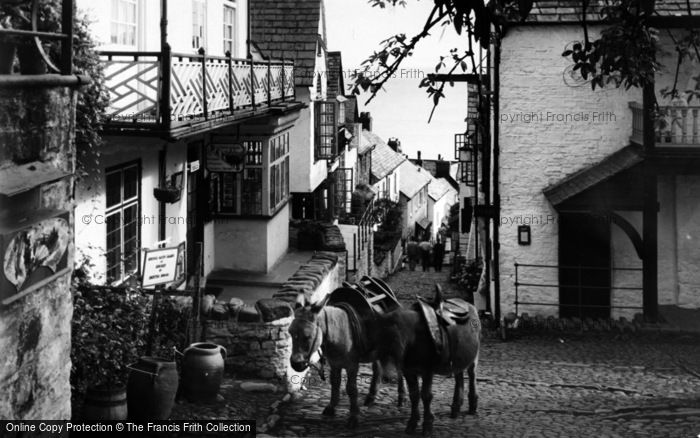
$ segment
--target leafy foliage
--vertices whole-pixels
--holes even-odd
[[[375,202],[372,214],[372,223],[379,224],[379,230],[388,233],[400,232],[401,230],[403,213],[400,204],[389,199],[383,198]]]
[[[136,289],[100,287],[87,283],[87,276],[83,270],[76,269],[73,278],[73,304],[71,359],[72,363],[71,382],[74,394],[82,394],[90,386],[118,387],[125,384],[129,373],[127,366],[133,363],[146,352],[146,345],[149,335],[149,323],[152,310],[152,298]],[[159,301],[157,324],[154,334],[154,355],[169,358],[173,358],[173,347],[182,350],[186,345],[187,330],[192,310],[188,307],[184,308],[172,297],[161,297]]]
[[[422,29],[411,38],[402,33],[380,41],[380,48],[364,61],[362,70],[353,74],[355,94],[370,92],[368,104],[390,79],[394,77],[401,64],[411,55],[419,42],[430,35],[430,31],[439,26],[453,26],[458,35],[465,35],[467,50],[453,49],[445,56],[441,56],[435,69],[436,73],[447,70],[448,75],[457,71],[481,74],[482,59],[478,59],[473,43],[485,47],[492,43],[498,44],[508,28],[507,24],[528,18],[533,5],[533,0],[435,0],[435,4]],[[606,28],[595,38],[590,37],[586,19],[591,0],[581,0],[575,5],[582,8],[583,41],[576,41],[562,53],[574,63],[573,70],[580,72],[583,79],[589,80],[593,89],[609,86],[629,88],[642,87],[652,81],[655,73],[660,67],[657,60],[659,32],[648,24],[653,14],[653,0],[612,0],[605,2],[599,11]],[[682,93],[677,90],[678,67],[687,59],[700,59],[700,30],[692,28],[686,36],[677,39],[668,31],[675,44],[678,60],[675,85],[663,92],[674,97]],[[444,89],[447,81],[428,76],[419,85],[425,89],[435,108],[445,96]],[[407,6],[406,0],[368,0],[372,5],[384,8],[390,6]],[[687,100],[700,97],[700,90],[684,90]],[[678,12],[691,16],[693,11],[689,0],[686,10]]]
[[[462,265],[457,276],[457,283],[460,288],[467,297],[473,297],[473,295],[477,289],[483,268],[483,261],[478,257],[477,259],[468,261],[466,264]],[[473,302],[472,298],[471,302]]]
[[[658,32],[647,25],[649,15],[640,7],[640,0],[622,0],[612,5],[603,7],[600,13],[605,23],[610,24],[601,33],[598,39],[591,42],[586,21],[582,21],[584,32],[584,41],[574,43],[571,49],[565,50],[562,56],[571,58],[574,64],[574,70],[578,70],[584,80],[591,78],[592,89],[610,84],[627,89],[634,87],[641,87],[651,82],[659,65],[656,60]],[[585,7],[588,1],[583,1]]]

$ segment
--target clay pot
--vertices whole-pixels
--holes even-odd
[[[168,420],[174,404],[179,382],[179,378],[175,362],[159,357],[144,356],[135,364],[130,366],[131,370],[127,384],[128,406],[129,419],[136,420]]]
[[[110,420],[122,421],[127,419],[127,396],[125,387],[112,388],[98,387],[92,387],[87,390],[83,405],[82,416],[82,420],[87,421],[112,421]]]
[[[183,391],[183,395],[189,400],[193,402],[202,401],[206,402],[215,400],[219,390],[220,385],[223,379],[226,350],[223,346],[212,343],[202,342],[191,344],[184,352],[184,356],[182,364],[182,380],[181,384]]]

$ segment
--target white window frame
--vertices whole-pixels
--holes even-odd
[[[227,44],[230,44],[231,48],[230,53],[231,57],[237,57],[238,53],[238,11],[236,2],[232,1],[225,1],[223,4],[223,14],[222,18],[223,22],[223,32],[222,36],[223,44],[223,53],[225,54],[227,50]],[[231,10],[232,16],[232,22],[226,22],[226,14],[227,10]],[[227,26],[231,28],[231,37],[230,39],[226,37]]]
[[[138,44],[139,0],[111,0],[110,23],[110,43],[112,44],[136,48]],[[122,9],[122,5],[133,9],[133,21],[128,21],[126,17],[121,15]],[[134,35],[131,37],[120,38],[121,35]],[[133,40],[133,42],[127,40]]]
[[[191,0],[192,12],[192,49],[197,50],[200,48],[206,48],[207,20],[207,9],[205,0]]]

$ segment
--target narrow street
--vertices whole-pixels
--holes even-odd
[[[477,417],[464,413],[457,419],[448,418],[454,382],[450,377],[435,377],[433,410],[436,417],[434,436],[499,437],[554,437],[591,436],[614,437],[696,437],[700,432],[700,344],[694,336],[597,333],[584,336],[545,335],[536,337],[525,336],[507,343],[491,337],[483,340],[478,372],[479,410]],[[393,385],[383,385],[375,406],[361,409],[360,427],[352,432],[345,427],[348,410],[348,401],[343,388],[340,405],[335,418],[327,419],[320,415],[330,396],[330,386],[315,374],[309,374],[306,392],[280,408],[281,419],[272,434],[278,436],[402,436],[409,413],[409,407],[396,408],[396,391]],[[448,293],[457,293],[447,282],[448,272],[436,273],[404,270],[394,275],[388,282],[405,304],[417,294],[431,296],[434,282],[440,282]],[[358,382],[361,399],[367,392],[371,371],[366,364]]]

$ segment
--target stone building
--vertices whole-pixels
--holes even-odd
[[[683,90],[698,90],[698,60],[683,62],[677,79],[681,96],[672,100],[661,91],[673,85],[676,60],[672,39],[685,36],[684,23],[671,16],[686,8],[685,2],[656,1],[657,26],[664,28],[659,37],[659,61],[662,67],[655,76],[655,95],[661,111],[661,124],[651,130],[651,142],[643,142],[643,90],[606,87],[592,91],[590,82],[582,78],[562,52],[583,38],[580,1],[536,2],[527,21],[513,24],[498,46],[491,46],[491,88],[495,88],[495,101],[491,103],[492,140],[486,147],[492,162],[488,174],[491,193],[481,214],[493,218],[491,302],[498,311],[551,315],[608,318],[642,313],[651,319],[676,307],[696,308],[700,305],[698,264],[700,248],[695,242],[700,238],[700,177],[697,170],[700,157],[700,105],[684,98]],[[587,19],[592,36],[604,29],[598,6],[591,5]],[[697,2],[690,2],[694,16],[700,12]]]
[[[0,74],[0,248],[3,262],[0,274],[0,399],[0,418],[28,420],[67,420],[71,418],[70,358],[72,306],[70,287],[74,253],[73,238],[73,193],[75,168],[75,107],[79,87],[90,79],[72,74],[72,60],[70,47],[63,46],[60,74]],[[65,32],[71,37],[71,29],[64,23]],[[44,60],[39,60],[42,67],[37,73],[45,69]]]

